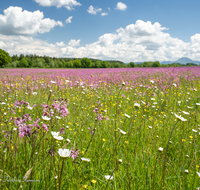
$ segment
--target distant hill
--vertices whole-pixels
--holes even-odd
[[[183,57],[181,58],[176,61],[164,61],[159,63],[164,64],[168,64],[177,63],[184,64],[191,63],[198,64],[199,66],[200,61],[196,61],[188,58],[187,57]]]

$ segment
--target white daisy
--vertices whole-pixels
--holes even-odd
[[[140,106],[140,104],[138,103],[134,103],[134,106],[139,108]]]
[[[174,114],[178,120],[183,121],[187,121],[187,119],[182,118],[184,117],[178,116],[178,115],[174,113]]]
[[[63,149],[61,147],[58,151],[58,153],[60,156],[66,158],[64,157],[69,157],[71,153],[71,150],[67,149]]]
[[[90,162],[90,159],[88,158],[83,158],[82,156],[81,160],[83,161]]]
[[[107,175],[105,175],[106,180],[113,180],[113,176]]]
[[[124,135],[126,134],[126,132],[120,129],[120,133]]]
[[[48,121],[51,119],[52,118],[50,118],[46,116],[42,116],[42,119]]]
[[[129,115],[125,113],[124,115],[128,118],[130,118],[130,116]]]

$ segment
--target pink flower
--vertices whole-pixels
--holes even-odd
[[[74,160],[77,156],[78,158],[79,150],[78,149],[74,150],[74,147],[71,151],[70,157]]]

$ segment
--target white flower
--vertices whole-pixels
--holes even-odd
[[[177,86],[175,83],[171,84],[175,87]]]
[[[123,82],[122,85],[123,87],[125,84],[125,82]]]
[[[184,114],[189,115],[189,112],[182,111]]]
[[[134,106],[139,108],[140,106],[140,104],[136,103],[134,103]]]
[[[152,126],[148,126],[148,128],[152,129]]]
[[[54,139],[55,138],[57,140],[63,140],[64,138],[62,136],[58,136],[60,135],[60,132],[55,132],[51,131],[51,133]]]
[[[2,105],[7,103],[4,102],[1,103]]]
[[[90,160],[91,159],[87,158],[82,157],[81,160],[83,161],[90,162]]]
[[[126,132],[120,129],[120,133],[124,135],[126,134]]]
[[[54,116],[58,119],[61,119],[61,117],[59,116]]]
[[[71,142],[69,139],[66,139],[66,141]]]
[[[196,91],[198,90],[194,88],[193,90]]]
[[[69,80],[65,80],[66,83],[71,82]]]
[[[51,80],[51,83],[55,84],[56,82]]]
[[[155,98],[151,98],[151,100],[155,100]]]
[[[52,118],[50,118],[46,116],[42,116],[42,119],[48,121],[51,119]]]
[[[164,150],[162,149],[164,148],[160,147],[157,149],[161,152]]]
[[[186,169],[184,172],[187,174],[190,172]]]
[[[200,106],[200,103],[197,103],[195,104]]]
[[[53,177],[56,179],[59,177],[57,176]]]
[[[180,102],[182,101],[178,101],[178,104],[182,103]]]
[[[189,158],[189,155],[185,155],[185,157]]]
[[[178,116],[178,115],[174,113],[174,114],[178,120],[179,119],[181,121],[187,121],[187,119],[182,118],[184,117]]]
[[[13,128],[13,130],[17,130],[17,128]]]
[[[130,118],[130,116],[129,115],[125,113],[124,115],[128,118]]]
[[[69,157],[71,153],[71,150],[67,149],[63,149],[61,147],[58,151],[58,154],[62,157]]]
[[[37,95],[37,92],[32,92],[32,95],[35,95],[33,96]]]
[[[198,131],[194,129],[191,130],[196,133],[198,132]]]
[[[153,84],[155,82],[152,80],[149,81]]]
[[[117,160],[121,163],[122,163],[122,159]]]
[[[200,172],[197,172],[197,173],[200,178]]]
[[[113,176],[107,175],[105,175],[106,180],[113,180]]]
[[[26,107],[31,110],[34,108],[29,105]]]

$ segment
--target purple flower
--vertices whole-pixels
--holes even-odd
[[[74,160],[77,156],[78,158],[79,150],[78,149],[74,150],[74,147],[71,151],[70,157]]]
[[[65,133],[64,130],[66,129],[62,128],[61,127],[60,132],[61,135]]]
[[[46,124],[42,124],[42,128],[44,128],[44,130],[49,131],[47,125]]]
[[[53,155],[53,149],[50,149],[49,152],[51,155],[52,157]]]

